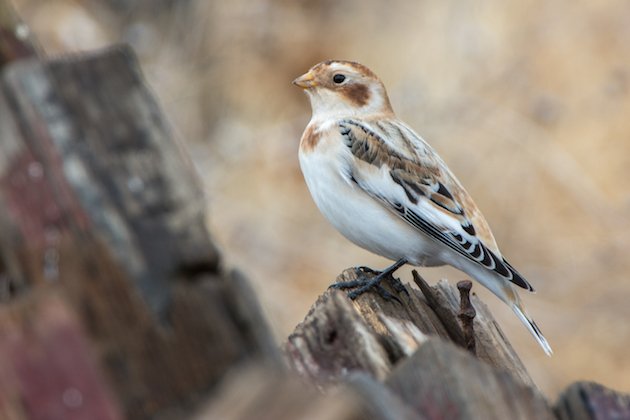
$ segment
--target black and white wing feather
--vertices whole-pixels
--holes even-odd
[[[484,218],[468,194],[446,167],[434,151],[410,129],[401,123],[393,122],[371,124],[345,118],[338,123],[339,132],[354,158],[348,162],[348,173],[351,180],[367,193],[380,201],[413,227],[473,262],[528,290],[533,291],[532,287],[502,256]]]

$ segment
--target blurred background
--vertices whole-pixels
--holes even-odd
[[[360,264],[382,269],[390,262],[355,247],[329,226],[312,203],[296,160],[299,138],[311,115],[307,97],[289,82],[319,61],[334,58],[353,59],[367,65],[384,80],[396,113],[429,141],[463,182],[487,218],[504,253],[538,290],[524,299],[555,351],[548,359],[512,313],[478,284],[474,289],[487,302],[541,389],[552,399],[572,380],[591,379],[626,392],[630,391],[630,257],[630,5],[627,1],[569,2],[480,0],[475,2],[431,1],[234,0],[229,2],[201,0],[13,0],[16,7],[49,55],[89,50],[121,42],[132,44],[141,61],[147,80],[160,101],[178,139],[187,147],[205,188],[208,205],[208,225],[229,263],[245,272],[252,281],[279,342],[283,342],[314,301],[344,268]],[[452,283],[466,277],[454,269],[437,268],[419,270],[431,284],[446,276]],[[398,271],[403,281],[412,280],[408,269]]]

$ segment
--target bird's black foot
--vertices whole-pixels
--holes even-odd
[[[408,295],[408,291],[403,284],[398,278],[393,276],[394,271],[388,270],[392,267],[388,267],[384,271],[389,271],[387,276],[383,277],[385,278],[393,288],[397,292],[401,293],[403,292]],[[366,266],[359,266],[354,268],[360,278],[364,274],[371,274],[378,275],[382,273],[381,271],[378,271]],[[393,265],[393,267],[399,268],[399,266],[397,267],[398,262]]]
[[[348,292],[347,296],[353,300],[362,294],[372,289],[376,290],[383,299],[388,300],[396,300],[400,302],[398,298],[386,290],[380,283],[381,279],[380,274],[371,278],[362,273],[360,277],[354,280],[345,282],[339,282],[331,285],[328,287],[343,290],[354,289]]]
[[[395,300],[401,303],[399,299],[386,290],[381,284],[382,280],[387,279],[395,290],[399,292],[406,290],[399,279],[394,278],[392,274],[399,268],[407,262],[406,259],[401,259],[391,266],[380,272],[364,266],[356,267],[357,279],[345,282],[338,282],[329,287],[343,290],[354,289],[348,293],[348,297],[353,300],[362,294],[372,289],[379,293],[382,298],[386,300]],[[368,277],[367,274],[376,274],[372,277]]]
[[[389,280],[388,281],[395,291],[409,295],[409,294],[406,288],[400,280],[399,278],[395,277],[392,275],[390,275],[387,280]]]

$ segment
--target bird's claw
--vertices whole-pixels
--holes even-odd
[[[400,280],[400,279],[395,277],[392,275],[390,275],[387,280],[392,287],[395,291],[401,293],[405,293],[409,297],[409,293],[407,289],[404,285]]]
[[[384,276],[396,292],[403,293],[409,295],[408,291],[399,278],[395,277],[393,274],[389,273],[388,275]],[[367,274],[371,274],[378,275],[383,273],[381,272],[365,266],[356,266],[355,271],[359,277],[362,273]],[[356,287],[355,285],[351,287]]]
[[[347,294],[348,298],[354,300],[361,295],[369,290],[374,289],[386,301],[394,300],[401,304],[402,304],[401,300],[396,296],[386,290],[380,283],[383,278],[387,278],[396,291],[407,291],[399,280],[394,278],[390,275],[383,276],[383,273],[366,267],[356,267],[355,270],[363,273],[357,279],[353,280],[335,283],[328,287],[341,290],[354,289]],[[369,272],[370,273],[376,274],[376,276],[369,278],[364,274]]]

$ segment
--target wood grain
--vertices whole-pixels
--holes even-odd
[[[428,418],[467,419],[553,419],[554,415],[544,398],[536,390],[521,383],[503,371],[495,369],[452,344],[432,337],[409,358],[401,362],[392,373],[386,384],[417,412],[428,414]]]
[[[63,383],[64,369],[35,362],[34,358],[16,359],[23,352],[45,352],[49,342],[44,336],[28,334],[25,326],[45,323],[45,309],[54,298],[78,327],[73,329],[76,340],[68,342],[68,354],[94,368],[104,380],[96,380],[109,407],[118,407],[127,418],[151,418],[178,407],[185,407],[202,398],[230,368],[246,360],[259,359],[278,364],[278,352],[256,299],[243,275],[221,269],[221,258],[206,229],[202,191],[184,154],[177,145],[159,108],[145,84],[133,54],[128,48],[114,48],[64,59],[16,61],[6,66],[0,77],[0,250],[3,309],[0,313],[0,325],[22,325],[11,330],[21,337],[4,356],[0,379],[7,389],[0,413],[28,413],[55,396],[55,387],[35,393],[37,377],[50,377],[53,383]],[[20,374],[19,365],[32,372],[21,387],[7,379]],[[80,394],[96,387],[78,387]],[[100,418],[95,411],[83,418]]]

